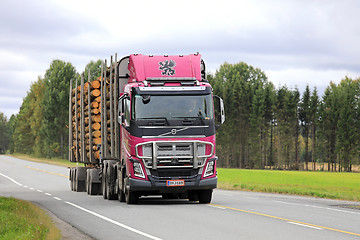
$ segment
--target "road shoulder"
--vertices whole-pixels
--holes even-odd
[[[50,211],[46,209],[41,206],[37,205],[38,206],[44,210],[51,218],[58,229],[60,229],[62,237],[61,239],[64,240],[94,240],[94,238],[92,238],[83,233],[73,226],[71,225],[59,218],[54,214]]]

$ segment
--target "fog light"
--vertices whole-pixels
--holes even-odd
[[[208,162],[206,167],[205,172],[203,177],[207,177],[213,175],[214,173],[214,165],[215,161],[212,161]]]
[[[133,164],[134,174],[136,177],[145,178],[145,174],[144,173],[141,165],[140,162],[134,162]]]

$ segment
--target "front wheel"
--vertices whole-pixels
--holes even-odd
[[[124,188],[125,196],[125,200],[127,204],[137,204],[138,202],[139,197],[137,193],[132,191],[128,190],[127,186],[129,185],[129,179],[127,178],[126,177],[124,182],[125,186]]]
[[[214,190],[210,189],[207,189],[209,190],[200,190],[198,193],[198,195],[199,203],[206,204],[210,203],[212,198],[212,191]]]
[[[137,204],[138,202],[139,197],[138,197],[137,193],[129,191],[126,191],[125,195],[125,199],[127,204]]]

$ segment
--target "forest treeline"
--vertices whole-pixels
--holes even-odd
[[[352,171],[352,166],[360,163],[360,79],[351,79],[346,77],[338,84],[331,83],[326,89],[322,97],[319,96],[316,87],[311,90],[308,85],[302,94],[296,89],[290,89],[285,86],[275,88],[273,84],[269,82],[264,72],[245,63],[241,62],[237,64],[224,63],[214,75],[209,74],[208,78],[214,89],[214,93],[222,97],[225,105],[226,121],[217,134],[217,154],[221,160],[217,163],[223,167],[259,169],[270,168],[296,170],[315,170],[315,166],[321,166],[320,170],[333,171]]]
[[[315,170],[315,166],[321,166],[321,170],[330,171],[352,171],[352,165],[360,165],[360,80],[346,77],[338,84],[331,83],[326,89],[323,96],[319,96],[316,88],[310,89],[308,85],[302,94],[298,89],[290,89],[285,86],[275,87],[267,78],[266,74],[261,70],[242,62],[235,64],[224,63],[213,75],[209,73],[207,77],[214,89],[214,93],[224,99],[226,118],[226,123],[217,131],[217,154],[219,158],[218,165],[224,167],[258,169],[270,168],[275,169],[304,170]],[[72,64],[59,60],[54,60],[44,75],[32,83],[18,114],[11,116],[9,120],[0,112],[0,152],[21,153],[50,158],[54,157],[67,158],[68,137],[68,108],[70,79],[80,79],[80,75]],[[92,80],[99,76],[101,61],[91,61],[85,68],[85,80],[89,70]]]
[[[2,153],[6,148],[9,153],[21,153],[33,155],[37,157],[42,157],[51,158],[55,157],[62,158],[67,158],[68,154],[68,118],[70,78],[71,79],[80,81],[80,75],[72,64],[59,60],[54,60],[46,71],[43,78],[39,76],[37,80],[32,83],[28,92],[22,103],[19,113],[11,116],[9,120],[0,112],[0,129],[3,125],[7,128],[5,132],[0,132],[0,154],[1,152],[1,145],[4,141]],[[100,76],[101,70],[101,59],[96,62],[92,61],[86,65],[84,73],[87,80],[88,72],[90,70],[91,79]]]

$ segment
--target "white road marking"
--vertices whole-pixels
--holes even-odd
[[[258,198],[250,197],[244,197],[247,199],[254,200],[258,200]]]
[[[347,213],[356,214],[360,214],[360,212],[356,212],[345,210],[337,209],[333,208],[323,207],[311,205],[302,204],[292,203],[287,202],[279,201],[274,200],[273,202],[281,203],[284,204],[293,205],[309,207],[314,208],[330,210],[335,211]]]
[[[8,179],[16,184],[20,186],[24,186],[23,185],[11,178],[1,173],[0,174],[0,175]]]
[[[233,195],[225,193],[219,193],[222,195],[227,196],[231,196],[232,198]]]
[[[161,240],[160,238],[156,237],[138,230],[121,223],[104,216],[87,209],[84,208],[73,203],[66,201],[64,202],[66,203],[81,210],[93,215],[102,219],[109,222],[121,227],[138,234],[146,237],[150,239],[157,240]]]
[[[41,193],[44,191],[40,190],[36,190]]]
[[[324,207],[315,206],[311,205],[305,205],[303,206],[315,208],[320,208],[320,209]]]
[[[324,208],[326,209],[340,212],[349,213],[356,214],[360,214],[359,212],[354,212],[345,210],[330,208]]]
[[[45,193],[45,195],[50,196],[53,194],[47,193]]]
[[[319,230],[323,230],[324,229],[320,228],[308,225],[298,223],[294,222],[289,222],[287,223],[301,226],[315,229]]]
[[[28,189],[32,190],[36,190],[34,188],[31,187]]]
[[[272,202],[283,203],[281,204],[295,205],[299,205],[301,204],[292,203],[280,201],[275,200]]]
[[[55,199],[60,201],[63,200],[57,197],[52,197]]]
[[[206,205],[213,208],[224,209],[222,210],[227,209],[222,207],[212,205]]]

